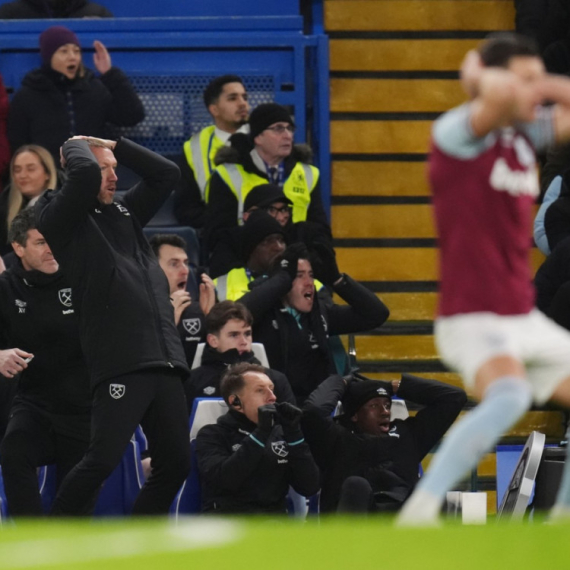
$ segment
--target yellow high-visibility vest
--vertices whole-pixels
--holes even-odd
[[[312,193],[317,184],[319,177],[319,170],[315,167],[301,162],[297,162],[283,185],[283,194],[292,201],[292,222],[294,223],[306,221]],[[255,173],[247,172],[241,164],[226,163],[218,166],[216,170],[235,196],[238,202],[238,224],[243,225],[243,206],[248,193],[256,186],[268,183],[267,179]],[[206,191],[206,203],[209,199],[209,184]]]
[[[189,165],[192,169],[203,199],[205,199],[205,195],[207,183],[211,175],[215,169],[214,157],[219,149],[224,146],[224,142],[215,135],[215,125],[211,125],[203,129],[198,133],[192,136],[189,140],[184,143],[183,148],[186,159]]]

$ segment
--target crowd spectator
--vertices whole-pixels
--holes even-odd
[[[249,291],[251,285],[257,278],[269,275],[277,259],[286,249],[284,230],[278,221],[262,210],[258,210],[251,213],[244,225],[239,228],[241,237],[242,264],[226,274],[214,279],[214,283],[219,300],[238,300]]]
[[[351,382],[351,377],[331,376],[321,383],[309,397],[303,407],[304,414],[302,426],[313,455],[322,472],[320,507],[321,513],[340,512],[372,512],[397,510],[410,494],[418,479],[420,463],[450,427],[466,402],[465,392],[457,387],[405,374],[399,380],[390,382],[367,380]],[[422,406],[415,416],[391,421],[392,398],[396,396]],[[341,399],[344,413],[335,419],[331,416]]]
[[[243,362],[260,364],[252,351],[252,324],[253,320],[250,312],[242,304],[231,301],[222,301],[214,306],[206,319],[207,336],[200,366],[192,370],[189,378],[185,383],[185,390],[189,409],[191,413],[194,399],[200,397],[220,397],[220,380],[224,373],[230,366]],[[266,368],[265,373],[273,383],[275,396],[279,402],[286,401],[295,404],[295,399],[287,378],[280,372]]]
[[[204,426],[199,432],[196,439],[196,454],[202,487],[203,511],[207,513],[242,514],[284,514],[286,510],[286,498],[290,486],[302,496],[311,496],[319,490],[319,473],[300,426],[302,411],[288,402],[276,403],[273,384],[263,368],[254,364],[242,363],[228,369],[221,383],[221,393],[230,409],[213,424]]]
[[[194,283],[198,283],[198,277],[189,264],[186,241],[181,237],[175,234],[154,234],[149,242],[168,280],[171,301],[174,311],[174,320],[181,338],[185,353],[187,364],[191,366],[199,343],[204,341],[206,333],[205,318],[215,304],[215,292],[213,282],[205,272],[200,275],[199,294],[197,290],[194,299],[188,289],[190,277]]]
[[[99,4],[85,0],[16,0],[4,3],[0,7],[0,19],[39,19],[44,18],[53,19],[76,18],[98,18],[113,17],[113,13],[103,6]]]
[[[308,145],[293,145],[294,121],[286,108],[275,103],[261,104],[249,115],[250,135],[238,133],[230,137],[230,147],[221,147],[216,157],[217,167],[210,180],[206,195],[207,204],[206,239],[211,261],[211,275],[216,276],[226,273],[232,267],[219,267],[212,264],[216,259],[216,250],[225,230],[243,224],[244,201],[254,187],[271,182],[283,188],[283,193],[292,201],[292,223],[314,222],[324,237],[330,238],[330,229],[322,203],[319,170],[310,164],[311,154]]]
[[[80,344],[76,297],[67,277],[63,275],[46,241],[36,228],[33,210],[28,209],[21,212],[15,217],[10,230],[10,241],[19,260],[17,265],[0,275],[0,373],[8,379],[19,378],[16,395],[11,410],[6,434],[0,447],[0,458],[4,485],[11,517],[38,516],[44,515],[38,487],[37,466],[55,463],[56,469],[56,487],[83,456],[89,444],[91,399],[88,373]]]
[[[7,236],[9,227],[16,215],[22,210],[33,206],[47,188],[56,189],[58,182],[58,173],[51,154],[43,147],[36,145],[24,145],[16,150],[10,163],[10,184],[0,196],[0,254],[5,254],[12,250]]]
[[[238,131],[247,131],[246,125],[249,113],[248,95],[241,78],[236,75],[223,75],[212,80],[205,89],[203,96],[205,106],[215,123],[195,134],[183,144],[184,159],[181,165],[181,178],[175,190],[174,199],[175,212],[179,222],[197,229],[203,228],[206,208],[205,196],[206,186],[215,167],[214,159],[219,149],[227,143],[231,135]]]
[[[86,132],[98,137],[106,136],[106,122],[119,126],[134,126],[144,119],[144,108],[126,75],[118,68],[113,66],[109,53],[101,41],[95,41],[93,61],[99,77],[83,65],[81,45],[75,33],[65,26],[52,26],[43,31],[39,40],[42,66],[28,73],[22,81],[22,85],[13,97],[8,116],[8,137],[12,150],[26,144],[36,144],[46,147],[58,164],[60,147],[68,138]]]
[[[93,397],[91,445],[86,455],[64,480],[54,502],[53,514],[66,516],[86,514],[102,483],[118,464],[137,426],[141,424],[147,438],[149,455],[152,459],[152,472],[134,503],[133,514],[165,514],[191,467],[187,426],[188,422],[182,380],[189,372],[178,333],[175,327],[167,280],[142,230],[167,199],[180,171],[174,163],[124,138],[117,142],[90,137],[76,137],[63,144],[62,157],[69,177],[59,192],[46,191],[35,206],[39,229],[46,238],[73,287],[80,315],[80,338],[91,377]],[[134,171],[142,179],[121,197],[115,200],[117,181],[115,171],[118,162]]]
[[[388,309],[377,296],[345,274],[339,272],[332,248],[324,243],[320,247],[319,280],[340,296],[348,304],[343,306],[321,298],[315,294],[315,283],[310,253],[304,245],[298,243],[288,247],[271,276],[254,287],[239,300],[253,313],[253,341],[264,343],[271,366],[285,374],[299,403],[303,403],[320,382],[336,371],[328,341],[329,336],[368,331],[383,324],[389,316]]]
[[[9,100],[7,92],[3,82],[2,76],[0,74],[0,193],[2,190],[2,183],[6,174],[10,160],[11,153],[7,136],[7,123],[9,108]]]

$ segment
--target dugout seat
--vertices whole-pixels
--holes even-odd
[[[196,448],[196,437],[199,431],[203,426],[216,423],[218,417],[224,414],[228,411],[228,407],[222,398],[196,398],[193,403],[192,409],[189,420],[189,434],[191,449],[191,468],[190,473],[177,495],[170,509],[170,513],[177,519],[179,515],[192,514],[198,514],[201,510],[201,489],[195,450]]]
[[[252,351],[259,362],[266,368],[270,368],[268,360],[264,346],[262,343],[252,343]],[[199,343],[190,369],[198,368],[201,364],[202,357],[205,346],[205,343]]]

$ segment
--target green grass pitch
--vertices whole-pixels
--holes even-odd
[[[491,520],[485,526],[463,526],[449,523],[434,529],[396,529],[391,519],[371,518],[350,518],[303,522],[289,519],[230,519],[197,517],[180,520],[176,525],[172,520],[157,519],[141,520],[120,519],[109,521],[30,521],[0,526],[0,570],[38,568],[113,570],[117,569],[198,570],[238,569],[289,570],[319,569],[438,570],[524,570],[563,569],[570,568],[570,524],[519,523],[499,524]]]

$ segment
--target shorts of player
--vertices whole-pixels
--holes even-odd
[[[451,368],[460,373],[467,389],[473,387],[476,374],[482,365],[492,358],[505,355],[513,357],[525,365],[529,382],[533,392],[535,402],[541,404],[547,401],[560,382],[570,376],[570,333],[549,319],[536,309],[527,314],[503,316],[488,312],[469,313],[437,318],[435,325],[435,335],[436,345],[443,361]]]

